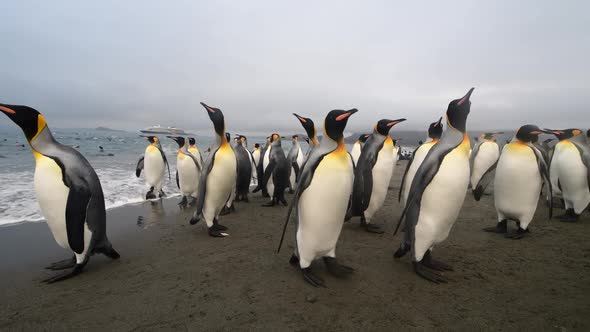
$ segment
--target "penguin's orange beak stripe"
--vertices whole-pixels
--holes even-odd
[[[9,108],[2,106],[0,106],[0,110],[1,110],[6,113],[11,114],[15,114],[17,113],[13,110]]]
[[[336,117],[336,121],[341,121],[347,118],[352,114],[351,112],[347,112],[347,113],[342,114]]]
[[[301,122],[305,123],[308,121],[304,118],[299,116],[296,116]]]

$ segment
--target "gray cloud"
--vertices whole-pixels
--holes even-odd
[[[0,72],[0,101],[10,103],[28,104],[45,113],[53,127],[90,127],[102,125],[126,129],[136,129],[156,124],[202,129],[210,127],[208,119],[198,102],[203,100],[224,110],[229,127],[236,131],[299,131],[299,124],[290,114],[295,112],[312,117],[319,123],[330,109],[357,107],[360,111],[349,123],[350,130],[367,130],[380,118],[409,118],[399,129],[422,129],[444,112],[449,101],[462,95],[472,86],[476,86],[469,123],[471,129],[514,128],[526,122],[555,127],[589,127],[587,100],[590,95],[590,42],[588,17],[589,2],[509,1],[484,3],[473,1],[418,3],[383,1],[354,2],[322,1],[279,2],[275,1],[219,2],[111,1],[94,2],[53,1],[49,2],[12,1],[2,5],[3,18],[0,22],[2,53]]]

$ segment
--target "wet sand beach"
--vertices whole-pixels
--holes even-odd
[[[590,331],[590,214],[586,211],[577,223],[563,223],[548,219],[547,209],[541,201],[528,236],[521,240],[506,239],[500,235],[482,232],[480,228],[495,225],[496,219],[492,196],[485,196],[477,203],[468,192],[460,216],[447,241],[435,248],[434,257],[452,265],[456,271],[444,273],[451,280],[446,284],[437,285],[417,277],[413,272],[409,255],[399,260],[393,259],[393,251],[399,246],[401,235],[393,236],[393,230],[401,213],[397,195],[405,163],[399,161],[385,205],[373,220],[386,223],[386,234],[370,234],[361,229],[357,218],[344,225],[337,250],[340,261],[355,268],[356,272],[348,279],[338,279],[328,274],[320,262],[314,266],[329,287],[316,289],[304,282],[299,270],[288,263],[293,246],[294,226],[290,224],[285,245],[279,254],[275,254],[287,207],[264,208],[260,206],[265,200],[258,194],[250,194],[250,203],[237,203],[237,212],[221,218],[220,222],[229,227],[230,238],[209,238],[203,223],[192,226],[187,223],[193,210],[179,211],[176,198],[121,207],[108,211],[108,234],[115,248],[121,255],[121,260],[111,261],[103,256],[93,256],[82,275],[69,280],[49,285],[39,282],[54,272],[42,269],[50,263],[68,257],[69,253],[57,246],[44,222],[0,227],[0,330],[72,330],[76,329],[109,331],[184,330],[423,330]]]

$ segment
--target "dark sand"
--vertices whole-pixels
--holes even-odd
[[[288,263],[294,236],[293,227],[289,228],[287,245],[279,255],[275,252],[286,211],[285,207],[261,208],[262,197],[252,194],[250,204],[239,204],[237,213],[222,218],[222,223],[230,228],[231,237],[223,239],[209,238],[203,224],[189,226],[188,221],[191,211],[179,212],[175,199],[165,200],[162,205],[147,203],[110,210],[108,216],[110,239],[123,258],[113,262],[102,256],[94,256],[81,276],[49,286],[39,281],[53,273],[42,269],[47,263],[66,258],[69,254],[55,244],[45,224],[35,223],[0,228],[0,330],[71,330],[76,329],[112,331],[173,329],[178,330],[405,330],[501,330],[590,331],[590,219],[587,213],[577,224],[567,224],[547,220],[547,209],[540,204],[529,236],[521,240],[511,240],[495,234],[483,233],[480,228],[494,224],[496,219],[492,196],[486,196],[478,203],[468,194],[459,218],[448,240],[435,249],[435,257],[454,266],[456,271],[445,273],[452,280],[447,284],[436,285],[417,277],[413,272],[409,257],[394,261],[391,253],[399,246],[400,234],[393,239],[392,232],[400,214],[397,191],[405,162],[399,163],[386,204],[374,220],[387,223],[387,232],[383,235],[368,234],[360,229],[357,220],[345,224],[336,253],[341,261],[356,268],[356,273],[349,279],[337,279],[327,274],[322,264],[317,264],[318,275],[325,279],[328,288],[316,289],[304,282],[299,271]],[[142,225],[137,224],[138,215],[144,217]]]

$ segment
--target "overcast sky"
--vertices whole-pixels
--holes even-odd
[[[156,124],[194,129],[210,128],[210,123],[200,101],[223,109],[229,127],[234,130],[287,131],[301,128],[291,112],[313,117],[319,125],[329,110],[355,108],[361,110],[349,122],[349,130],[367,130],[380,118],[408,118],[398,129],[422,129],[443,114],[450,100],[460,97],[475,85],[468,129],[513,128],[525,123],[535,123],[548,127],[590,127],[590,1],[430,1],[207,1],[53,1],[3,1],[0,5],[0,102],[30,105],[44,113],[52,127],[93,127],[102,125],[120,129],[137,129]]]

